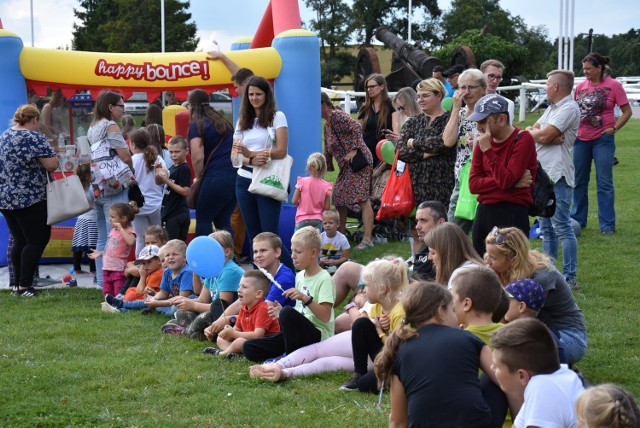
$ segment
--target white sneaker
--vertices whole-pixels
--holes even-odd
[[[112,306],[106,302],[102,302],[101,307],[102,312],[109,313],[120,313],[120,311],[116,308]]]

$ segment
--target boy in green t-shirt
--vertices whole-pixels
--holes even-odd
[[[292,257],[294,265],[299,271],[296,276],[296,287],[283,291],[283,296],[297,301],[295,307],[283,307],[277,302],[273,302],[269,309],[269,315],[279,320],[281,332],[272,336],[248,341],[243,345],[243,352],[249,360],[260,362],[270,359],[275,360],[304,346],[319,342],[333,335],[334,327],[333,305],[335,300],[335,288],[330,275],[318,265],[318,256],[321,246],[321,237],[316,228],[309,226],[299,229],[294,235],[291,241]]]

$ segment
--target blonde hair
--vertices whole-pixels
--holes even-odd
[[[303,246],[304,248],[311,249],[320,249],[322,244],[321,243],[321,236],[319,231],[315,227],[311,226],[307,226],[297,230],[291,239],[291,243]]]
[[[485,245],[493,245],[497,248],[499,252],[510,260],[511,264],[508,274],[507,283],[522,278],[530,278],[535,271],[541,269],[549,269],[551,265],[551,261],[548,257],[536,250],[530,250],[528,239],[520,229],[513,227],[498,229],[496,233],[490,232],[485,240]],[[497,235],[502,237],[503,241],[499,244],[497,242]]]
[[[217,241],[221,246],[225,250],[229,249],[233,251],[235,246],[234,241],[232,236],[229,231],[223,230],[218,230],[208,235]]]
[[[452,295],[446,288],[431,282],[417,282],[408,287],[403,295],[402,300],[405,316],[400,327],[391,333],[380,352],[375,359],[374,366],[376,375],[380,382],[389,378],[389,374],[400,346],[407,341],[417,335],[417,330],[434,318],[440,321],[439,309],[448,307],[452,302]]]
[[[262,232],[254,237],[253,242],[259,242],[263,241],[269,243],[273,249],[282,249],[283,246],[281,238],[277,235],[271,232]]]
[[[396,257],[390,257],[376,260],[369,263],[363,268],[361,276],[364,282],[370,287],[375,288],[378,293],[381,297],[381,304],[387,305],[399,300],[401,294],[408,285],[408,276],[406,264],[402,258]]]
[[[399,90],[393,98],[392,102],[396,110],[398,102],[400,102],[404,108],[404,111],[400,111],[401,116],[408,117],[413,117],[419,115],[421,112],[420,107],[416,100],[417,96],[416,92],[413,88],[409,87],[404,87]]]
[[[335,221],[339,223],[340,221],[340,216],[337,210],[333,209],[329,209],[331,210],[327,210],[323,211],[322,216],[323,221],[326,219]]]
[[[446,93],[445,88],[441,81],[435,78],[430,78],[421,81],[416,88],[418,92],[422,91],[433,92],[434,94],[438,94],[442,97],[444,97]]]
[[[322,153],[316,152],[310,155],[307,160],[306,167],[307,171],[315,178],[322,178],[325,174],[327,170],[327,162],[325,157]]]
[[[13,121],[15,125],[23,126],[35,118],[40,118],[40,113],[35,105],[32,104],[20,105],[14,114]]]
[[[633,428],[640,425],[640,409],[632,394],[617,385],[611,384],[603,384],[587,389],[581,394],[576,403],[576,414],[579,426],[586,428],[599,428],[603,427],[620,428]]]
[[[169,248],[172,248],[179,252],[183,254],[187,254],[186,253],[187,244],[183,241],[179,239],[173,239],[169,241],[162,247],[166,252]]]

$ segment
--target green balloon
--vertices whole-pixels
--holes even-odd
[[[392,165],[395,158],[395,148],[394,144],[390,141],[387,141],[383,143],[383,144],[380,151],[383,159],[387,164]]]
[[[451,97],[447,97],[443,99],[442,98],[441,104],[442,108],[450,112],[452,109],[453,101]]]

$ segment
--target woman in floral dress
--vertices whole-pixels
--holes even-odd
[[[397,145],[398,159],[409,164],[412,185],[416,204],[430,200],[436,200],[448,207],[454,184],[454,165],[456,158],[456,147],[446,147],[443,140],[443,132],[451,114],[440,106],[445,93],[445,88],[439,80],[431,78],[419,83],[417,87],[418,104],[422,110],[421,114],[406,121]]]
[[[322,118],[326,120],[324,128],[325,144],[325,153],[329,171],[333,171],[333,157],[337,162],[340,170],[333,189],[332,201],[340,215],[340,230],[344,233],[346,224],[347,212],[347,207],[353,205],[360,205],[364,227],[364,233],[362,241],[356,248],[362,250],[372,247],[373,211],[370,202],[373,158],[371,153],[363,141],[361,125],[349,115],[340,109],[335,109],[327,94],[321,92],[321,106]],[[352,171],[349,164],[360,149],[370,164],[357,172]]]

